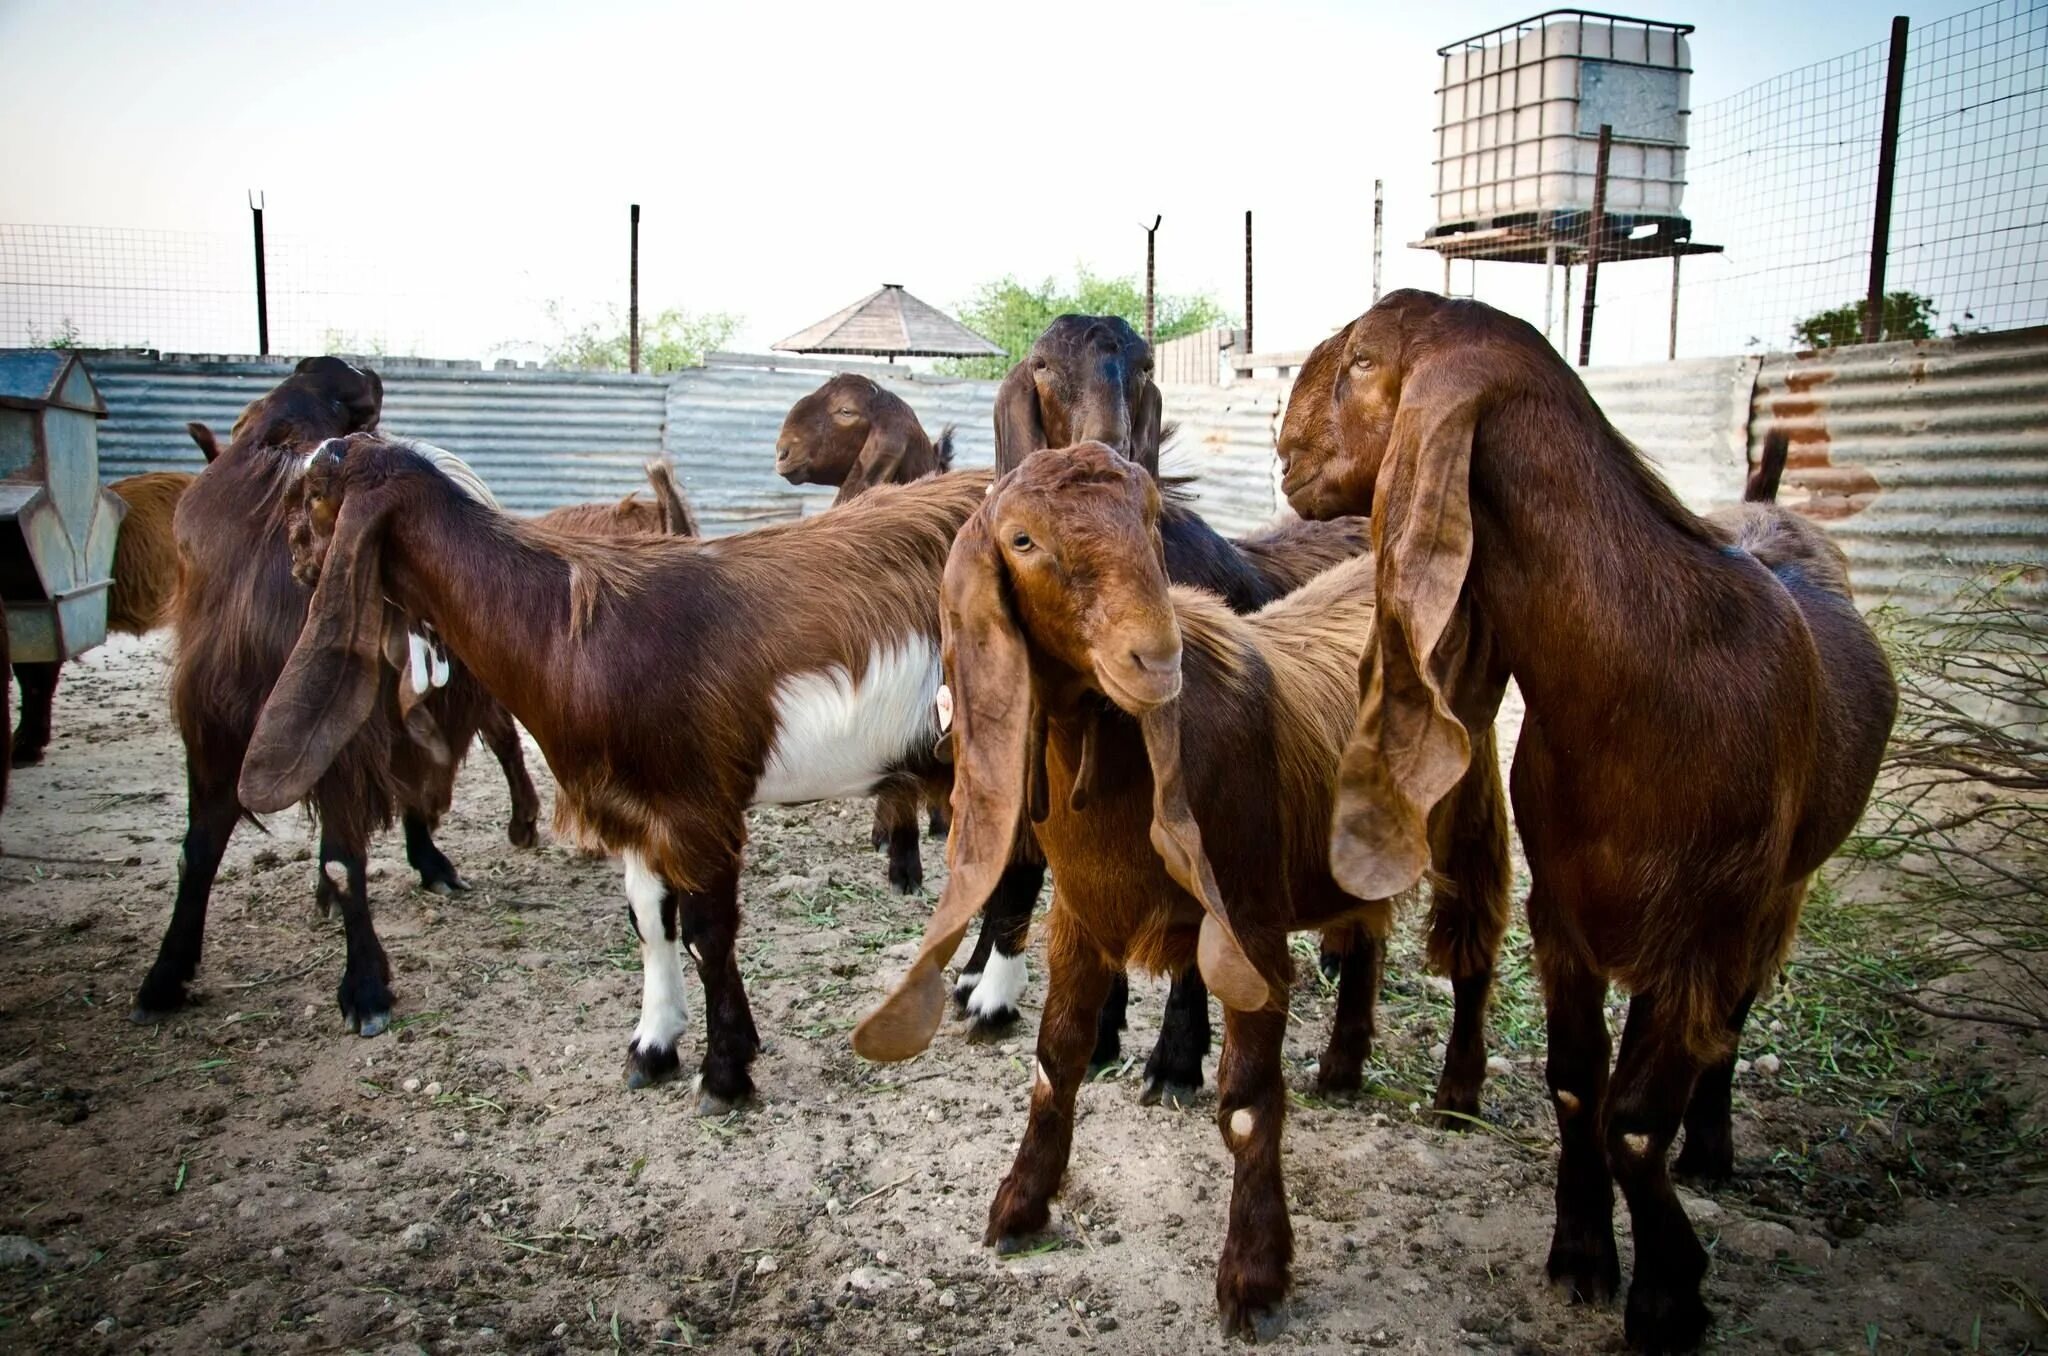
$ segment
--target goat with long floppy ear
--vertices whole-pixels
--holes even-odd
[[[1379,611],[1355,730],[1343,762],[1333,829],[1332,868],[1349,889],[1396,889],[1426,869],[1431,813],[1481,753],[1478,737],[1510,675],[1527,701],[1511,786],[1530,871],[1529,921],[1548,1011],[1550,1083],[1560,1134],[1557,1217],[1547,1271],[1581,1299],[1603,1300],[1620,1286],[1612,1223],[1614,1184],[1626,1195],[1637,1254],[1624,1325],[1631,1344],[1658,1351],[1692,1348],[1710,1321],[1699,1290],[1708,1261],[1671,1186],[1665,1158],[1683,1125],[1679,1171],[1717,1179],[1733,1171],[1728,1094],[1737,1038],[1751,1003],[1788,954],[1808,881],[1854,826],[1872,786],[1896,704],[1884,654],[1855,608],[1839,553],[1816,526],[1771,503],[1771,449],[1740,506],[1694,515],[1603,416],[1579,378],[1533,327],[1479,303],[1399,291],[1348,327],[1333,390],[1337,474],[1289,466],[1289,496],[1303,511],[1371,510],[1378,554]],[[1613,982],[1633,995],[1612,1078],[1603,1003]]]
[[[1042,719],[1034,710],[1028,651],[1013,612],[1000,554],[991,536],[986,504],[957,536],[944,578],[942,613],[954,715],[954,812],[947,886],[911,967],[887,998],[856,1028],[854,1048],[865,1057],[884,1061],[909,1058],[926,1048],[944,1013],[943,968],[998,883],[1035,790],[1044,785]],[[1169,702],[1148,714],[1141,723],[1155,784],[1150,841],[1172,879],[1204,907],[1196,957],[1207,984],[1228,1006],[1251,1012],[1272,1001],[1273,988],[1247,957],[1232,925],[1186,797],[1181,772],[1179,710]]]
[[[1012,470],[1034,451],[1092,441],[1103,442],[1156,476],[1163,433],[1161,395],[1152,377],[1153,361],[1150,345],[1121,317],[1068,314],[1056,318],[999,386],[995,409],[996,464],[999,471]]]

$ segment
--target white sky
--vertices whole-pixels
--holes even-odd
[[[1366,305],[1373,178],[1387,183],[1387,285],[1441,286],[1438,256],[1404,249],[1429,224],[1435,47],[1543,8],[1535,3],[1166,3],[641,5],[350,3],[344,5],[92,3],[88,0],[0,0],[2,221],[247,233],[245,189],[262,188],[278,238],[326,240],[373,275],[365,291],[445,290],[458,310],[475,294],[612,297],[624,272],[627,202],[643,204],[643,306],[730,310],[746,317],[736,347],[760,349],[889,280],[949,309],[992,276],[1143,271],[1142,222],[1158,212],[1161,289],[1211,291],[1234,311],[1242,305],[1242,211],[1257,214],[1257,348],[1306,347]],[[1633,14],[1693,22],[1694,108],[1786,69],[1883,40],[1892,8],[1874,3],[1633,0]],[[1937,0],[1914,13],[1916,24],[1966,6]],[[1711,204],[1686,202],[1707,240]]]

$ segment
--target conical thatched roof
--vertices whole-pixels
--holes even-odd
[[[961,357],[1006,356],[1005,351],[944,313],[908,293],[899,284],[884,284],[881,289],[810,327],[772,346],[777,351],[823,354],[860,354],[896,357]]]

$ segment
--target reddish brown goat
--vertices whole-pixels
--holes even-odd
[[[537,521],[560,531],[611,534],[647,533],[695,538],[701,535],[699,523],[675,476],[673,466],[664,458],[652,458],[645,464],[652,500],[642,500],[637,493],[630,493],[613,504],[571,504],[540,515]]]
[[[999,388],[994,416],[998,470],[1010,471],[1035,450],[1089,440],[1100,441],[1157,475],[1161,444],[1170,431],[1161,422],[1161,395],[1153,381],[1151,348],[1120,317],[1067,315],[1057,318]],[[1221,537],[1179,494],[1166,494],[1159,522],[1169,580],[1210,590],[1241,614],[1255,611],[1367,547],[1369,526],[1361,518],[1341,523],[1294,523],[1238,542]],[[1027,838],[1020,841],[1020,862],[991,899],[975,949],[962,970],[955,998],[982,1032],[1016,1020],[1031,912],[1042,885],[1043,870],[1032,862]],[[1206,992],[1197,973],[1189,969],[1171,987],[1158,1039],[1145,1064],[1141,1101],[1181,1104],[1203,1083],[1202,1063],[1211,1041]],[[1119,1061],[1129,987],[1120,978],[1105,1005],[1093,1064],[1101,1069]],[[1340,969],[1348,953],[1354,966],[1377,965],[1377,954],[1334,937],[1326,942],[1326,968]]]
[[[953,428],[946,425],[935,442],[927,436],[914,410],[902,398],[863,375],[838,374],[796,402],[786,416],[776,442],[776,472],[791,483],[838,486],[834,503],[844,503],[877,484],[906,482],[952,470]]]
[[[638,1087],[676,1074],[683,1015],[682,952],[697,964],[708,1012],[700,1107],[719,1114],[749,1095],[759,1042],[737,963],[738,889],[748,806],[870,794],[887,779],[936,773],[939,580],[953,535],[986,494],[987,475],[959,474],[877,489],[828,514],[709,541],[573,534],[505,516],[466,494],[412,446],[361,434],[324,443],[307,467],[299,568],[318,572],[307,624],[259,721],[239,783],[245,804],[264,810],[297,800],[374,720],[385,607],[430,626],[539,742],[557,779],[556,829],[564,839],[623,856],[632,921],[641,940],[644,980],[641,1020],[628,1046],[628,1083]],[[846,589],[790,588],[791,579],[842,579]]]
[[[229,445],[179,498],[173,525],[182,571],[174,608],[177,643],[171,681],[171,705],[187,751],[188,813],[175,905],[155,963],[139,989],[134,1017],[151,1021],[188,1003],[186,986],[198,967],[210,888],[236,821],[248,814],[235,789],[258,715],[286,665],[307,614],[307,593],[293,578],[287,519],[304,455],[326,437],[376,425],[383,387],[376,374],[324,356],[305,360],[279,386],[242,412]],[[408,723],[398,709],[396,669],[383,665],[376,690],[380,718],[335,750],[328,774],[307,785],[321,825],[319,906],[341,908],[348,950],[337,999],[350,1028],[371,1036],[388,1026],[391,1004],[389,963],[372,926],[367,896],[366,851],[370,834],[401,810],[408,858],[428,888],[460,889],[460,876],[433,842],[432,831],[452,799],[454,772],[478,727],[500,711],[471,676],[459,670],[421,705],[421,719]],[[537,802],[511,722],[483,729],[514,787],[512,841],[532,843]]]
[[[792,483],[838,486],[834,504],[846,503],[876,484],[905,483],[952,470],[954,429],[947,424],[935,442],[928,438],[914,410],[904,399],[867,377],[848,373],[835,376],[794,404],[784,420],[776,445],[776,472]],[[887,877],[898,893],[914,894],[924,880],[917,838],[918,791],[910,787],[893,788],[877,798],[871,845],[888,853]],[[942,792],[926,796],[931,836],[943,839],[948,827]]]
[[[1611,1186],[1618,1180],[1631,1213],[1637,1256],[1624,1319],[1628,1341],[1645,1350],[1690,1349],[1710,1321],[1698,1290],[1707,1261],[1667,1176],[1666,1153],[1684,1125],[1680,1171],[1723,1178],[1733,1166],[1728,1101],[1736,1041],[1752,1000],[1788,954],[1809,880],[1855,824],[1870,790],[1895,711],[1895,689],[1883,653],[1853,605],[1843,556],[1816,527],[1788,511],[1757,503],[1704,520],[1688,511],[1599,410],[1574,372],[1532,327],[1482,304],[1405,290],[1388,295],[1344,332],[1332,385],[1333,440],[1293,446],[1284,482],[1301,512],[1372,512],[1380,603],[1356,728],[1344,757],[1332,843],[1333,869],[1346,888],[1367,896],[1406,889],[1429,865],[1427,830],[1439,798],[1465,775],[1507,677],[1516,679],[1528,706],[1511,777],[1513,806],[1531,869],[1529,920],[1549,1015],[1548,1077],[1562,1140],[1549,1275],[1582,1300],[1603,1300],[1619,1287]],[[1624,1039],[1611,1076],[1603,1003],[1610,981],[1632,993]]]
[[[1392,929],[1392,901],[1361,902],[1330,877],[1328,834],[1338,759],[1355,712],[1356,671],[1373,624],[1372,560],[1354,558],[1251,617],[1238,617],[1209,592],[1168,585],[1158,533],[1161,498],[1152,478],[1102,444],[1037,453],[1001,481],[957,539],[945,576],[944,621],[955,715],[955,828],[949,884],[909,975],[856,1032],[855,1049],[873,1059],[904,1059],[926,1047],[945,1003],[939,968],[996,886],[1027,808],[1054,876],[1047,991],[1029,1119],[1015,1164],[991,1205],[986,1241],[1007,1252],[1043,1228],[1070,1155],[1076,1099],[1104,1001],[1125,964],[1178,973],[1195,963],[1226,1006],[1216,1117],[1237,1167],[1216,1291],[1226,1332],[1246,1330],[1286,1292],[1293,1240],[1280,1175],[1280,1138],[1287,1097],[1281,1062],[1292,968],[1286,937],[1298,929],[1363,930],[1377,950]],[[1461,804],[1476,818],[1469,839],[1492,848],[1437,863],[1452,885],[1443,898],[1485,896],[1504,911],[1506,818],[1496,770],[1480,766]],[[1371,1043],[1377,968],[1346,967],[1319,1089],[1354,1090]]]

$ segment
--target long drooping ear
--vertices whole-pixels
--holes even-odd
[[[895,483],[908,452],[909,434],[901,419],[871,419],[869,434],[841,486],[838,498],[842,502],[875,485]]]
[[[1149,379],[1145,381],[1137,408],[1132,411],[1132,429],[1131,436],[1132,458],[1152,475],[1157,477],[1161,447],[1163,407],[1161,394],[1156,384]]]
[[[997,472],[1004,473],[1013,470],[1031,453],[1049,446],[1043,423],[1036,387],[1027,360],[1011,370],[999,387],[994,408]]]
[[[855,1051],[870,1060],[893,1061],[912,1057],[927,1047],[942,1018],[946,997],[942,971],[1008,865],[1025,806],[1028,749],[1033,721],[1027,647],[1006,595],[1005,569],[987,522],[987,505],[957,535],[944,575],[942,610],[950,656],[949,686],[953,704],[954,781],[948,882],[911,966],[889,994],[854,1030]]]
[[[1459,781],[1471,757],[1472,738],[1454,710],[1453,696],[1474,634],[1463,596],[1473,545],[1469,485],[1473,443],[1483,390],[1468,364],[1456,369],[1427,362],[1404,380],[1375,487],[1373,523],[1378,608],[1372,638],[1361,664],[1361,707],[1340,765],[1331,847],[1332,874],[1348,892],[1367,900],[1391,898],[1414,884],[1429,866],[1428,818],[1433,807]]]
[[[373,494],[344,501],[302,631],[281,675],[261,710],[238,783],[241,803],[254,813],[280,810],[304,798],[372,712],[378,697],[386,631],[386,610],[381,578],[383,532],[392,504]]]
[[[1180,709],[1177,700],[1151,710],[1140,721],[1154,782],[1154,815],[1149,839],[1174,881],[1201,903],[1206,913],[1199,936],[1197,959],[1203,978],[1221,1001],[1239,1011],[1257,1011],[1269,1004],[1273,990],[1247,956],[1231,924],[1186,795],[1181,766]]]

